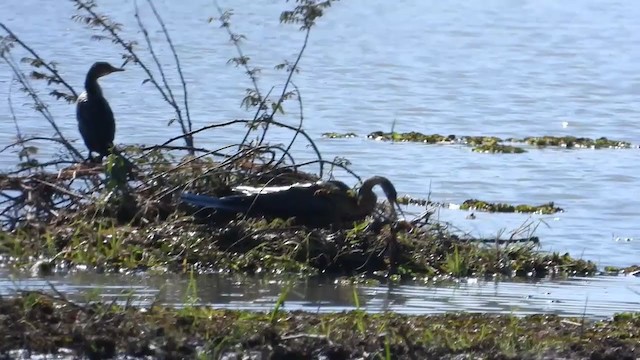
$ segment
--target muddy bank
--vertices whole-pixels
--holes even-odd
[[[406,316],[389,313],[373,315],[358,311],[334,314],[287,313],[274,310],[268,314],[195,307],[174,309],[158,306],[142,309],[129,306],[122,307],[107,303],[77,304],[63,299],[37,293],[25,293],[18,297],[0,299],[0,351],[5,356],[18,354],[12,351],[22,349],[34,354],[55,354],[61,352],[71,357],[78,356],[99,359],[119,356],[165,358],[216,358],[222,355],[260,355],[265,359],[292,359],[305,358],[349,359],[364,358],[422,359],[429,358],[456,359],[478,358],[497,359],[535,359],[556,358],[579,359],[636,359],[640,350],[640,317],[636,314],[621,314],[608,321],[591,321],[586,319],[539,315],[523,317],[469,314],[450,314],[434,316]]]

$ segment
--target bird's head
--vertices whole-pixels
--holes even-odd
[[[97,78],[110,74],[110,73],[124,71],[124,69],[122,68],[118,68],[113,66],[107,62],[97,62],[92,65],[92,66],[89,71],[90,75],[91,74]]]

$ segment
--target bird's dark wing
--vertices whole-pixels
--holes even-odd
[[[82,93],[78,99],[76,107],[76,114],[79,130],[87,147],[92,151],[98,152],[104,155],[108,152],[108,148],[112,145],[115,135],[115,120],[111,109],[107,101],[102,96],[93,96]]]
[[[220,198],[204,195],[199,195],[187,193],[181,193],[181,199],[182,201],[192,206],[214,209],[230,212],[245,212],[249,207],[250,203],[246,204],[251,198],[244,196],[233,196]]]
[[[333,217],[336,209],[331,197],[320,191],[323,187],[315,185],[307,187],[291,187],[286,190],[255,195],[235,195],[219,198],[203,195],[197,195],[186,193],[181,194],[182,201],[193,206],[219,210],[223,212],[231,212],[248,214],[250,216],[264,216],[278,218],[289,218],[294,217],[303,219]]]

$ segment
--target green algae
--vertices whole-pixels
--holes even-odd
[[[524,213],[547,214],[552,214],[565,211],[562,208],[555,206],[554,202],[551,202],[539,205],[530,205],[524,204],[514,205],[503,203],[493,203],[475,199],[464,200],[460,207],[461,210],[473,210],[490,212],[511,213]]]
[[[552,146],[570,148],[584,148],[601,149],[605,148],[610,149],[627,149],[632,147],[631,143],[624,141],[614,140],[610,140],[605,137],[594,139],[582,137],[566,136],[561,137],[551,136],[543,136],[541,137],[526,137],[518,142],[525,142],[531,145],[539,147],[547,147]]]
[[[451,313],[436,315],[407,316],[393,313],[367,314],[361,310],[330,314],[279,311],[276,307],[268,314],[190,306],[176,309],[154,305],[146,309],[95,302],[84,304],[37,293],[25,293],[15,298],[0,298],[0,353],[7,357],[11,351],[26,349],[33,353],[52,354],[63,352],[74,357],[85,357],[95,359],[122,357],[181,358],[220,358],[225,355],[243,357],[258,353],[273,359],[326,357],[334,359],[377,358],[410,359],[510,358],[619,359],[634,358],[640,350],[640,315],[633,313],[619,314],[609,320],[592,320],[581,318],[565,318],[554,315],[534,315],[524,316]]]
[[[322,137],[333,139],[353,138],[358,137],[358,135],[354,133],[350,132],[346,133],[328,132],[322,133]]]
[[[429,135],[423,134],[419,132],[409,132],[405,133],[376,131],[371,133],[367,135],[367,138],[375,140],[387,141],[404,142],[417,142],[430,144],[443,143],[450,143],[455,141],[455,136],[445,136],[438,134],[433,134]]]
[[[523,153],[527,151],[520,147],[509,145],[511,143],[524,143],[538,148],[551,147],[560,147],[574,149],[628,149],[636,147],[629,142],[620,140],[611,140],[605,137],[595,138],[568,136],[529,136],[522,138],[507,138],[503,139],[495,136],[474,136],[464,135],[458,136],[453,134],[446,136],[438,134],[424,134],[416,131],[400,133],[394,132],[375,131],[368,134],[367,138],[380,141],[413,142],[429,144],[459,144],[472,146],[474,152],[495,153]]]
[[[486,144],[495,144],[503,141],[502,140],[502,139],[492,136],[463,136],[459,139],[461,139],[462,143],[472,146],[480,146]]]
[[[486,153],[494,153],[513,154],[517,154],[527,152],[522,148],[516,146],[500,144],[496,139],[490,139],[476,146],[472,149],[473,152]]]

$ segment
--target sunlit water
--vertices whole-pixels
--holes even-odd
[[[361,309],[371,312],[391,311],[406,314],[438,314],[448,312],[462,312],[493,313],[523,315],[541,313],[555,314],[563,316],[585,316],[591,318],[606,318],[620,312],[637,310],[640,305],[640,279],[633,277],[612,277],[578,278],[560,281],[510,282],[491,282],[469,279],[459,283],[435,286],[422,284],[369,286],[344,284],[329,280],[312,279],[290,283],[284,280],[248,278],[233,278],[217,275],[204,275],[197,278],[194,292],[188,276],[101,275],[83,273],[37,279],[13,278],[5,274],[5,280],[0,279],[0,296],[11,296],[18,290],[30,290],[52,292],[52,287],[76,301],[89,301],[99,298],[107,302],[130,303],[142,307],[157,303],[178,307],[188,304],[258,311],[272,311],[282,293],[288,292],[282,310],[299,310],[323,313],[356,309],[356,296]]]
[[[473,154],[468,147],[381,143],[365,139],[331,140],[320,138],[325,131],[366,133],[390,129],[395,119],[397,131],[511,137],[546,135],[605,136],[639,144],[640,84],[640,2],[634,0],[512,1],[375,1],[341,1],[328,10],[313,32],[298,75],[294,78],[304,101],[305,127],[326,158],[347,156],[356,172],[365,177],[376,174],[390,177],[401,193],[455,203],[474,198],[497,202],[538,204],[553,201],[567,212],[551,216],[534,216],[532,221],[545,220],[536,230],[543,250],[566,252],[607,265],[622,266],[637,263],[640,246],[638,219],[640,180],[636,167],[640,150],[535,150],[519,155]],[[207,19],[218,14],[212,0],[197,0],[186,2],[155,1],[175,42],[189,88],[190,108],[195,127],[253,115],[239,107],[246,88],[252,86],[241,70],[226,64],[236,54],[225,32]],[[99,59],[121,64],[118,47],[89,40],[92,33],[68,18],[75,12],[71,2],[46,2],[42,0],[11,1],[0,4],[0,19],[44,57],[58,62],[61,74],[79,91],[89,65]],[[273,68],[284,59],[293,59],[304,37],[294,26],[278,24],[279,13],[291,3],[272,1],[221,1],[221,7],[234,7],[233,28],[247,37],[243,47],[253,66],[262,68],[260,83],[263,92],[279,93],[286,74]],[[147,77],[138,67],[127,65],[127,71],[106,77],[101,82],[118,120],[117,142],[155,144],[180,133],[176,126],[165,127],[174,114],[149,83],[141,84]],[[624,292],[613,291],[611,296],[599,297],[579,292],[581,280],[560,283],[524,284],[466,284],[454,289],[422,288],[425,298],[468,296],[480,307],[510,309],[506,304],[531,301],[539,311],[563,311],[566,300],[599,308],[596,301],[622,301]],[[477,236],[489,237],[521,226],[529,216],[476,213],[476,220],[465,219],[466,212],[441,210],[437,217]],[[0,67],[0,100],[11,94],[16,117],[24,134],[49,136],[52,132],[13,83],[10,70],[3,63]],[[402,287],[394,290],[360,289],[369,302],[382,309],[383,293],[393,294],[390,308],[427,312],[458,307],[457,301],[414,302],[407,300],[416,288]],[[131,0],[100,1],[102,9],[124,25],[124,37],[138,40],[144,60],[150,61],[133,15],[134,4]],[[181,92],[170,54],[145,2],[139,1],[143,18],[176,93]],[[215,148],[238,142],[245,130],[240,127],[213,130],[195,139],[200,145]],[[73,106],[50,100],[50,108],[67,137],[78,140]],[[15,140],[15,129],[7,101],[0,101],[0,145]],[[558,303],[526,299],[527,295],[549,288],[567,298]],[[297,161],[313,158],[311,150],[299,139],[294,154]],[[18,158],[10,151],[0,154],[0,168],[11,168]],[[286,104],[287,115],[279,120],[296,125],[297,103]],[[272,142],[287,142],[292,133],[274,131],[269,135]],[[495,289],[514,298],[497,297],[493,306],[486,295]],[[617,286],[621,280],[588,280],[603,286]],[[46,146],[41,153],[51,154],[58,150]],[[336,299],[324,299],[342,306]]]

